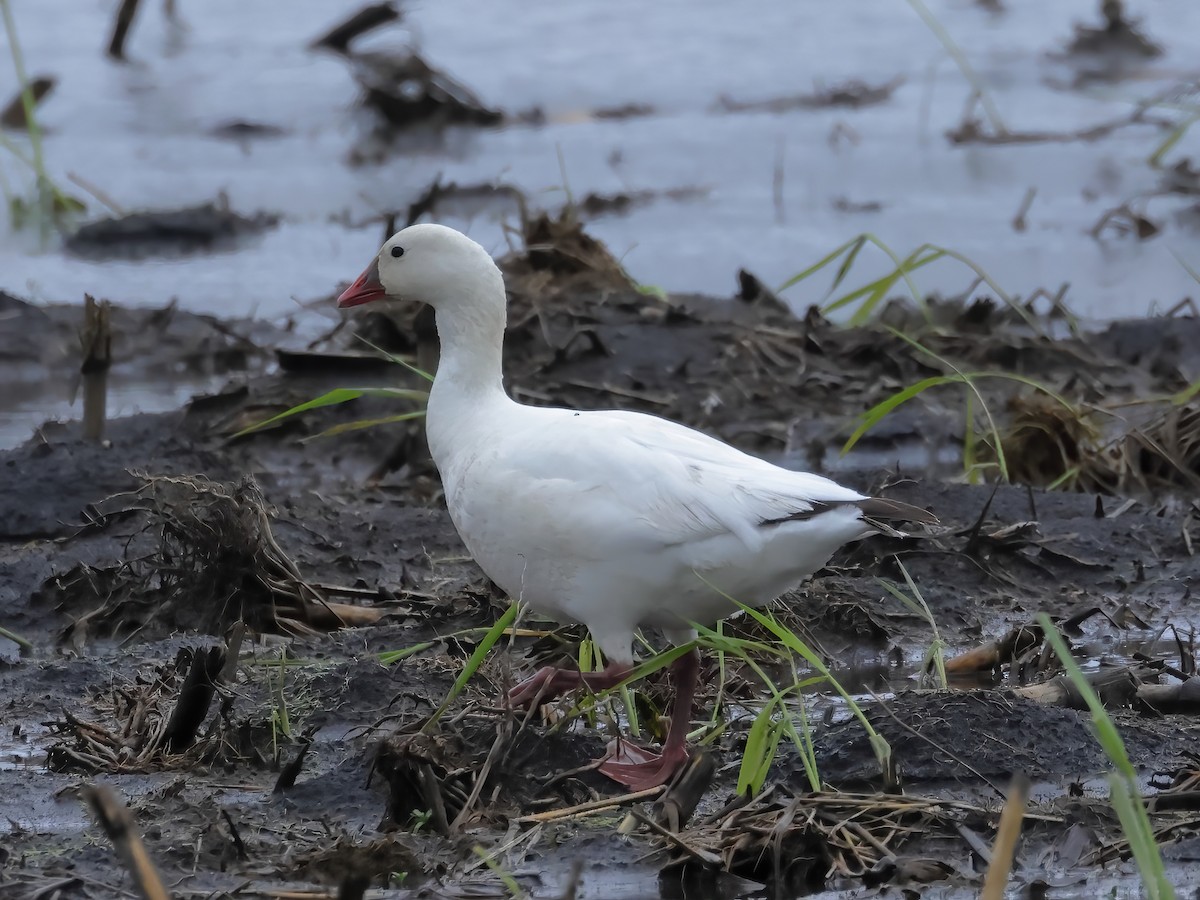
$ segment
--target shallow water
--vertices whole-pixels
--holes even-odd
[[[641,281],[676,290],[731,291],[739,265],[776,284],[858,232],[871,231],[903,253],[928,240],[975,258],[1006,289],[1021,295],[1071,282],[1070,300],[1080,313],[1102,319],[1171,306],[1196,288],[1171,251],[1200,264],[1195,231],[1169,221],[1165,234],[1139,245],[1132,238],[1096,242],[1086,232],[1106,209],[1154,187],[1158,176],[1144,162],[1161,137],[1149,127],[1126,128],[1094,143],[953,147],[942,134],[960,121],[970,87],[908,3],[892,0],[845,4],[758,3],[752,16],[736,5],[672,0],[647,6],[631,0],[534,7],[509,1],[406,4],[405,22],[364,43],[384,47],[414,35],[428,58],[506,111],[544,107],[551,124],[451,132],[375,165],[353,168],[345,160],[364,130],[354,84],[339,60],[305,50],[305,44],[348,10],[336,0],[304,0],[280,15],[274,6],[222,0],[179,4],[185,28],[166,23],[159,3],[145,3],[128,44],[131,65],[112,64],[101,53],[113,6],[103,0],[41,0],[16,6],[28,70],[61,79],[41,113],[51,174],[78,174],[126,208],[200,203],[225,190],[236,210],[280,212],[283,226],[230,252],[155,263],[81,261],[38,246],[35,235],[3,233],[0,288],[42,300],[77,301],[85,290],[127,304],[161,304],[175,296],[189,310],[277,316],[355,276],[380,240],[379,211],[405,207],[438,173],[461,184],[502,179],[553,205],[563,200],[559,155],[574,194],[694,186],[711,189],[702,200],[656,203],[592,225]],[[1051,87],[1071,80],[1075,70],[1046,56],[1070,38],[1073,21],[1096,22],[1098,3],[1012,4],[1000,15],[961,0],[930,5],[979,72],[1010,130],[1070,129],[1123,116],[1137,100],[1191,73],[1200,54],[1200,7],[1185,0],[1129,4],[1168,52],[1119,84],[1076,90]],[[710,112],[719,94],[750,101],[793,94],[855,78],[875,84],[906,78],[889,102],[865,108],[731,114]],[[972,279],[963,267],[945,260],[915,276],[920,290],[963,291]],[[211,129],[235,119],[287,128],[280,138],[240,142],[210,136]],[[463,225],[495,251],[504,248],[498,216],[484,211]],[[590,121],[587,109],[649,103],[656,114],[626,121]],[[1010,222],[1028,188],[1038,189],[1025,232],[1014,232]],[[28,176],[6,155],[0,161],[9,184],[26,184]],[[839,212],[836,199],[882,205],[877,212]],[[1150,204],[1151,217],[1163,219],[1182,202],[1165,199]],[[782,216],[773,201],[774,169],[782,156]],[[1200,137],[1193,132],[1167,161],[1196,150]],[[794,294],[800,304],[821,298],[822,284]],[[877,252],[862,277],[884,271]]]
[[[73,390],[72,385],[53,380],[7,384],[0,392],[0,449],[14,446],[27,439],[45,423],[73,421],[82,418],[82,389]],[[221,376],[186,376],[176,373],[157,379],[125,375],[117,368],[109,378],[106,411],[109,419],[143,413],[153,413],[178,409],[194,396],[215,391],[227,380]]]

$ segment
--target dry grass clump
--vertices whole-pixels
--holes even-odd
[[[134,515],[145,521],[138,535],[152,535],[151,551],[103,569],[80,565],[50,581],[44,589],[64,608],[84,610],[64,632],[75,644],[85,641],[92,630],[115,635],[149,629],[164,632],[184,630],[219,635],[239,620],[256,632],[303,634],[378,621],[380,610],[330,603],[301,574],[295,562],[281,549],[272,532],[270,511],[255,480],[249,476],[234,484],[223,484],[198,476],[142,476],[142,488],[106,499],[98,508],[91,524],[99,527]]]
[[[807,891],[821,887],[832,877],[867,877],[882,863],[895,861],[906,841],[939,828],[949,828],[973,807],[967,804],[905,796],[835,792],[796,794],[775,785],[750,802],[737,802],[668,838],[678,852],[676,862],[718,867],[732,873],[771,885],[776,892]],[[954,871],[948,867],[914,880],[941,880]]]
[[[556,215],[541,211],[531,215],[522,205],[520,235],[524,249],[510,254],[499,261],[513,292],[535,296],[550,293],[633,289],[637,285],[603,242],[586,233],[573,205],[566,206]]]
[[[1012,481],[1043,487],[1064,487],[1083,492],[1125,495],[1152,495],[1184,489],[1194,491],[1200,488],[1200,402],[1142,405],[1148,411],[1136,422],[1100,408],[1084,407],[1070,409],[1041,395],[1021,396],[1010,401],[1011,421],[1002,433],[1002,445]],[[1100,426],[1101,415],[1109,416],[1107,427]]]

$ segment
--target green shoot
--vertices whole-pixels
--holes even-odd
[[[907,593],[888,581],[878,579],[885,590],[911,611],[929,623],[933,634],[933,639],[926,651],[922,668],[924,674],[933,669],[937,677],[937,687],[945,690],[948,685],[945,664],[945,651],[948,646],[941,636],[935,619],[930,608],[903,563],[896,557],[897,562],[908,588]]]
[[[833,687],[865,730],[872,748],[881,767],[881,774],[887,779],[892,771],[891,748],[885,738],[876,731],[855,699],[838,681],[818,655],[793,632],[779,623],[768,613],[733,600],[739,608],[766,628],[788,649],[801,657]]]
[[[599,666],[599,652],[590,637],[586,637],[580,642],[577,660],[578,669],[582,673],[588,673],[596,671]],[[586,698],[579,704],[584,708],[586,717],[589,725],[594,727],[596,722],[595,705]]]
[[[899,281],[903,279],[913,301],[928,319],[929,313],[925,298],[911,278],[911,273],[943,258],[955,260],[968,268],[1033,329],[1040,328],[1034,316],[999,286],[991,276],[970,258],[951,249],[928,243],[922,244],[902,259],[894,250],[874,234],[863,233],[843,244],[781,285],[776,292],[782,292],[812,276],[842,258],[827,294],[834,294],[848,276],[864,246],[869,243],[884,252],[895,266],[891,272],[867,284],[835,297],[821,308],[827,314],[857,304],[850,320],[850,325],[862,325],[868,322]]]
[[[1092,717],[1092,727],[1097,739],[1115,770],[1109,773],[1110,800],[1118,816],[1139,870],[1146,896],[1152,900],[1174,900],[1175,893],[1167,878],[1164,864],[1146,808],[1137,785],[1137,776],[1115,724],[1071,654],[1069,649],[1048,615],[1041,613],[1037,618],[1044,635],[1056,653],[1073,685],[1086,702]]]
[[[486,633],[460,673],[439,708],[432,714],[421,730],[427,732],[435,726],[455,699],[478,670],[484,659],[508,627],[515,621],[520,606],[513,600],[507,610]]]
[[[976,383],[984,378],[999,378],[1015,382],[1035,389],[1049,396],[1077,417],[1080,413],[1069,401],[1042,383],[1031,378],[1013,373],[997,372],[965,372],[943,357],[895,329],[888,328],[891,333],[933,359],[944,367],[951,369],[954,374],[931,376],[902,389],[860,415],[858,425],[841,450],[842,455],[847,454],[867,432],[898,407],[932,387],[950,384],[964,385],[983,411],[1001,479],[1007,483],[1009,476],[1000,433],[993,416]],[[971,438],[971,464],[967,474],[978,472],[982,466],[974,461],[976,438]],[[968,420],[966,427],[970,429],[974,426]],[[969,406],[967,410],[973,414],[974,406]]]
[[[757,660],[765,657],[775,657],[787,662],[789,671],[796,672],[795,657],[778,646],[724,635],[722,631],[696,626],[698,645],[739,659],[751,669],[771,696],[756,715],[747,738],[740,767],[737,790],[739,794],[755,794],[761,791],[782,735],[786,734],[791,738],[803,765],[812,791],[821,790],[821,780],[815,757],[815,750],[805,708],[804,689],[824,683],[824,677],[810,677],[781,690]],[[794,697],[792,704],[798,709],[802,729],[797,731],[789,714],[789,697]]]
[[[379,662],[384,666],[388,666],[408,657],[425,651],[437,645],[439,641],[424,641],[402,649],[380,652],[377,657]]]
[[[710,728],[717,728],[720,722],[724,705],[725,689],[727,678],[727,667],[726,654],[723,647],[718,647],[713,650],[716,656],[718,671],[718,688],[716,698],[712,706],[710,722]],[[724,619],[716,623],[715,633],[719,640],[724,638]]]
[[[700,580],[765,628],[776,638],[780,648],[770,649],[760,642],[723,637],[727,651],[752,647],[774,655],[799,655],[821,676],[810,683],[828,683],[843,700],[864,729],[881,768],[881,773],[885,779],[890,779],[893,770],[890,745],[874,728],[855,699],[840,683],[817,654],[796,634],[781,624],[769,613],[744,604],[723,591],[698,572],[693,572]],[[692,628],[712,642],[717,638],[716,632],[693,623]],[[771,684],[770,680],[749,656],[744,657],[769,689]]]
[[[33,645],[30,641],[0,625],[0,636],[9,640],[16,644],[24,651],[28,652],[33,650]]]
[[[1161,167],[1165,155],[1171,151],[1187,133],[1193,125],[1200,121],[1200,113],[1195,113],[1183,119],[1159,144],[1148,159],[1148,164],[1155,169]]]
[[[412,373],[431,383],[434,381],[434,375],[429,373],[410,363],[401,356],[391,353],[373,343],[360,335],[356,335],[358,340],[370,347],[390,361],[407,369]]]
[[[1171,402],[1175,405],[1185,405],[1200,395],[1200,379],[1197,380],[1176,394],[1171,398]]]
[[[777,692],[764,706],[753,722],[747,736],[735,792],[740,796],[753,796],[761,791],[774,758],[787,721],[786,713],[777,720],[772,715],[779,701]]]
[[[503,884],[509,896],[515,900],[523,900],[529,896],[521,887],[512,873],[503,868],[493,855],[488,853],[482,846],[476,845],[472,850]]]
[[[378,653],[377,658],[381,665],[387,666],[411,656],[423,652],[436,646],[444,640],[483,635],[489,632],[493,626],[462,629],[448,634],[437,640],[424,641],[407,647]],[[505,630],[505,634],[518,637],[541,637],[547,635],[546,631],[527,629],[511,628]]]
[[[1069,468],[1047,485],[1047,490],[1051,491],[1058,490],[1067,485],[1074,485],[1083,470],[1077,465]]]
[[[669,297],[667,291],[660,286],[647,284],[637,284],[634,289],[640,294],[653,297],[664,302],[669,302]]]
[[[302,439],[300,443],[306,443],[324,438],[358,430],[417,419],[425,416],[425,410],[416,410],[411,412],[360,420],[339,424],[316,434]]]
[[[314,409],[337,405],[368,396],[421,401],[428,401],[427,392],[399,388],[383,387],[365,387],[363,388],[341,388],[333,390],[315,399],[302,403],[272,417],[243,429],[235,434],[233,438],[238,438],[260,431],[288,418]],[[352,429],[348,425],[329,430],[324,434],[331,434]],[[379,422],[394,421],[394,416],[372,421]],[[368,427],[363,422],[349,424],[358,427]],[[407,419],[419,414],[404,414]]]
[[[288,660],[286,648],[281,648],[278,659],[269,661],[267,672],[267,680],[272,702],[271,718],[272,744],[274,758],[279,759],[279,735],[291,741],[292,731],[286,692],[287,664]]]

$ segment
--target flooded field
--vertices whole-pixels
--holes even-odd
[[[576,195],[700,188],[698,198],[642,204],[593,227],[639,281],[673,290],[725,294],[740,266],[777,285],[858,232],[871,231],[903,254],[928,241],[971,257],[1014,295],[1071,284],[1069,298],[1080,315],[1104,319],[1169,307],[1195,288],[1171,249],[1196,263],[1194,225],[1174,217],[1192,202],[1183,195],[1149,197],[1163,188],[1163,174],[1145,163],[1167,133],[1156,124],[1131,124],[1086,140],[1066,140],[1072,133],[1129,118],[1139,104],[1164,94],[1167,106],[1192,78],[1200,44],[1200,10],[1186,1],[1128,5],[1128,14],[1164,52],[1152,58],[1066,52],[1078,24],[1100,27],[1098,3],[1070,1],[1043,8],[1021,4],[943,3],[934,12],[965,54],[1012,139],[951,142],[945,133],[961,128],[972,88],[908,3],[876,0],[854,8],[767,3],[750,15],[728,4],[586,4],[566,12],[512,4],[429,3],[405,8],[403,21],[355,44],[365,52],[416,43],[427,60],[467,86],[488,106],[516,116],[538,109],[544,117],[503,127],[452,129],[436,137],[408,136],[386,150],[367,138],[371,118],[353,109],[359,90],[345,61],[307,45],[346,12],[344,3],[307,1],[281,16],[274,9],[220,0],[198,6],[178,3],[178,25],[147,4],[130,36],[128,65],[114,65],[99,52],[112,10],[97,0],[14,4],[29,69],[60,81],[43,105],[48,165],[57,178],[73,172],[127,210],[208,202],[224,191],[237,211],[278,213],[283,221],[259,240],[219,256],[152,264],[71,259],[24,236],[8,235],[0,259],[7,289],[45,301],[77,300],[85,290],[125,304],[158,305],[175,296],[190,311],[276,317],[329,290],[376,244],[381,212],[406,209],[437,175],[461,185],[504,182],[548,205],[562,202],[567,187]],[[1133,201],[1165,230],[1151,242],[1088,235],[1106,210]],[[482,204],[456,217],[487,245],[502,250],[500,226],[512,208]],[[972,279],[946,262],[918,274],[921,288],[961,292]],[[1167,160],[1174,163],[1196,146],[1192,133]],[[1011,227],[1032,188],[1024,231]],[[821,285],[796,295],[798,304],[820,298]],[[1166,108],[1148,116],[1150,123],[1184,114]]]
[[[0,223],[0,896],[705,898],[1192,896],[1199,888],[1195,587],[1200,581],[1200,348],[1197,181],[1200,8],[1181,1],[1099,4],[936,3],[821,4],[578,3],[557,8],[459,2],[367,8],[381,24],[348,43],[328,31],[355,10],[339,3],[142,2],[118,63],[105,55],[115,3],[47,0],[11,4],[28,74],[56,80],[37,110],[48,177],[88,205],[68,236]],[[934,512],[940,522],[850,545],[762,620],[740,615],[702,639],[701,687],[689,734],[693,764],[670,787],[629,794],[596,768],[611,737],[663,741],[673,689],[661,670],[617,692],[513,710],[505,692],[540,664],[599,665],[584,630],[525,615],[500,633],[511,600],[477,568],[451,522],[422,431],[423,379],[377,353],[433,370],[438,348],[423,312],[347,317],[333,303],[390,231],[418,218],[462,228],[498,258],[510,294],[504,384],[523,404],[645,411],[698,428],[752,454]],[[1125,770],[1043,631],[1045,613],[1061,632],[1129,757]],[[28,133],[7,122],[0,163],[9,200],[32,197]],[[249,429],[302,403],[349,387],[365,394]],[[111,333],[111,369],[95,374],[96,328]],[[101,387],[100,437],[78,421]],[[844,244],[843,252],[797,285],[779,287]],[[113,303],[87,325],[84,294]],[[1161,859],[1166,886],[1155,895],[1149,858]],[[666,645],[651,630],[643,658]]]

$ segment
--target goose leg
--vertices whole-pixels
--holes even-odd
[[[686,736],[689,730],[699,670],[699,653],[695,648],[671,665],[671,674],[676,690],[669,729],[660,755],[627,742],[618,742],[617,752],[600,766],[600,772],[635,791],[643,790],[667,783],[686,763],[689,757],[686,745]]]
[[[626,678],[632,669],[630,665],[609,663],[600,673],[582,673],[576,670],[564,669],[548,666],[541,669],[516,685],[508,693],[508,700],[513,708],[526,708],[542,700],[548,700],[569,692],[583,685],[594,691],[603,691],[616,685]]]

